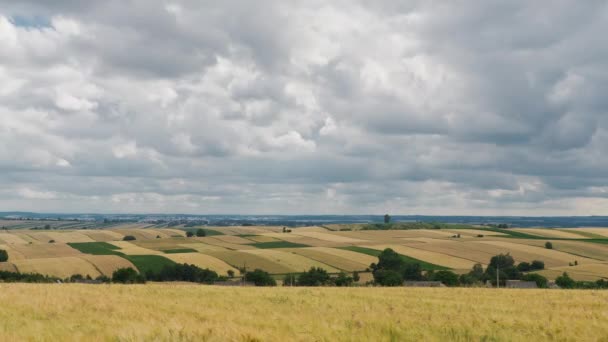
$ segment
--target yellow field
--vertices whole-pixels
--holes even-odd
[[[111,277],[114,271],[120,268],[126,268],[130,267],[134,269],[138,269],[129,261],[119,256],[113,255],[87,255],[85,254],[79,257],[89,262],[101,273],[106,276]]]
[[[95,241],[105,242],[108,241],[119,241],[123,239],[124,235],[111,230],[87,230],[85,231],[80,231],[84,234],[88,236]]]
[[[368,242],[366,240],[358,239],[345,236],[341,236],[337,234],[326,233],[313,231],[305,232],[307,231],[300,232],[297,228],[291,234],[298,235],[331,242],[347,243],[351,244],[362,243]]]
[[[274,238],[270,236],[256,235],[258,236],[251,236],[247,237],[247,239],[255,242],[267,242],[280,241],[276,238]]]
[[[527,259],[531,257],[540,260],[544,261],[547,267],[562,266],[567,265],[575,260],[579,263],[594,263],[598,262],[595,260],[566,253],[551,249],[547,249],[543,247],[530,246],[514,242],[498,241],[483,241],[479,244],[487,244],[499,247],[506,251],[510,251],[515,259],[520,259],[516,256],[520,253],[531,255]],[[527,262],[532,260],[523,260]]]
[[[518,228],[511,230],[529,234],[539,236],[550,238],[563,238],[576,239],[580,239],[585,238],[578,234],[564,230],[558,229],[552,229],[530,228]]]
[[[0,232],[0,242],[7,244],[26,244],[29,242],[15,234],[4,232]]]
[[[54,276],[62,278],[66,278],[76,274],[80,274],[84,276],[89,275],[94,278],[102,274],[89,262],[79,257],[61,257],[57,258],[31,259],[25,259],[13,261],[13,263],[21,273],[37,273]]]
[[[338,269],[346,271],[361,271],[367,269],[372,262],[377,262],[377,258],[372,256],[366,255],[365,254],[322,247],[312,247],[308,248],[279,249],[282,251],[293,253],[324,263]],[[335,253],[330,253],[333,251],[338,251],[352,253],[347,256],[339,255]],[[371,262],[359,262],[354,260],[357,259],[365,259]],[[354,257],[350,257],[353,255],[357,255]]]
[[[132,286],[60,284],[0,284],[0,334],[4,340],[92,341],[125,341],[146,340],[169,341],[185,340],[190,341],[603,341],[608,335],[608,291],[512,290],[478,289],[370,288],[228,288],[208,286],[176,285],[136,285]]]
[[[234,244],[251,244],[252,242],[253,241],[238,236],[224,235],[220,235],[216,236],[210,237],[208,239],[212,240],[216,240],[222,242]]]
[[[235,274],[239,274],[238,270],[219,259],[212,256],[199,253],[178,253],[174,254],[165,254],[164,257],[181,264],[185,263],[188,264],[193,264],[201,268],[208,268],[216,272],[221,275],[227,275],[228,270],[232,270]]]
[[[326,264],[295,254],[272,249],[257,249],[253,250],[244,250],[242,252],[259,256],[260,257],[266,258],[274,262],[279,263],[289,268],[294,272],[301,272],[306,271],[312,267],[320,267],[331,273],[339,272],[339,270]]]
[[[368,247],[370,248],[381,250],[387,248],[391,248],[398,253],[412,257],[426,262],[455,269],[470,269],[478,262],[457,257],[449,256],[445,254],[414,248],[402,245],[376,245]]]
[[[134,244],[127,241],[114,241],[109,243],[120,248],[119,252],[129,255],[164,255],[164,253],[156,250],[145,248],[140,247]]]
[[[574,266],[555,267],[550,269],[536,272],[550,279],[554,279],[559,276],[561,276],[565,271],[571,277],[578,280],[594,281],[600,279],[608,279],[608,264],[604,263],[599,263],[595,264],[589,264]]]
[[[601,237],[608,237],[608,228],[574,228],[570,229],[563,229],[574,233],[577,232],[589,233],[597,235]]]
[[[74,249],[67,244],[57,243],[50,244],[49,242],[45,244],[19,245],[14,245],[10,246],[12,251],[13,250],[23,255],[25,259],[26,258],[30,259],[43,258],[58,257],[82,255],[78,250]]]
[[[211,251],[226,251],[229,249],[219,246],[211,245],[203,243],[184,243],[178,245],[179,247],[177,248],[190,248],[198,251],[199,252],[203,253]]]
[[[85,234],[80,232],[74,231],[72,232],[47,232],[46,235],[57,242],[67,243],[70,242],[94,242],[95,240]]]
[[[271,273],[284,274],[294,272],[294,270],[281,263],[275,262],[268,258],[259,256],[241,251],[210,251],[204,253],[216,257],[237,268],[241,268],[246,266],[248,270],[261,269]]]

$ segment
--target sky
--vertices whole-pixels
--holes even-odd
[[[385,214],[470,215],[608,215],[608,43],[608,3],[602,0],[542,1],[513,0],[443,1],[350,0],[164,1],[0,0],[0,211],[128,213],[253,214]]]

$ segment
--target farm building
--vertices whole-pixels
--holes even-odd
[[[439,281],[405,281],[404,284],[405,287],[446,287],[444,284]]]
[[[524,288],[528,289],[533,288],[538,288],[536,282],[532,281],[509,280],[508,280],[506,282],[506,287],[509,288]]]

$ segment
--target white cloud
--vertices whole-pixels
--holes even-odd
[[[596,4],[565,1],[547,7],[521,0],[506,6],[492,2],[442,3],[385,1],[207,2],[147,1],[82,3],[70,1],[0,0],[0,173],[0,186],[16,196],[0,198],[0,206],[10,209],[141,212],[353,213],[518,214],[607,214],[604,204],[608,151],[607,50],[600,34],[608,28],[608,13]]]

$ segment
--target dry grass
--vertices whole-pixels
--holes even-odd
[[[0,262],[0,271],[17,272],[17,268],[10,262]]]
[[[86,255],[86,254],[79,257],[89,262],[101,273],[109,277],[111,277],[114,271],[120,268],[127,268],[129,267],[138,270],[131,262],[126,259],[116,255]]]
[[[255,249],[255,247],[250,245],[244,244],[240,244],[225,242],[215,238],[216,237],[203,237],[199,238],[192,239],[192,241],[194,241],[201,242],[210,245],[217,246],[232,250],[236,250]],[[248,242],[251,243],[251,241]]]
[[[73,284],[0,284],[0,334],[4,340],[92,341],[137,341],[144,340],[167,341],[463,341],[603,341],[608,334],[608,291],[516,290],[475,289],[359,288],[344,289],[332,288],[232,288],[186,285],[150,285],[130,286],[110,285],[92,286]]]
[[[302,231],[302,233],[299,229],[295,229],[290,234],[303,236],[320,240],[332,242],[345,243],[354,244],[367,242],[366,240],[358,239],[346,236],[340,236],[339,234],[319,232],[313,231]]]
[[[572,232],[564,230],[559,229],[539,228],[519,228],[517,229],[511,229],[511,230],[525,233],[538,236],[550,238],[562,238],[577,239],[581,239],[585,237]]]
[[[604,263],[598,263],[596,264],[588,264],[575,266],[571,266],[557,267],[542,271],[538,272],[549,279],[554,279],[559,276],[561,276],[565,272],[567,272],[569,276],[576,280],[583,281],[594,281],[600,279],[608,279],[608,264]]]
[[[373,262],[378,262],[377,258],[360,253],[353,252],[333,249],[332,248],[318,247],[313,247],[309,248],[303,248],[281,249],[283,251],[297,254],[323,263],[334,267],[338,269],[351,272],[352,271],[361,271],[366,269]],[[335,253],[331,253],[331,251],[337,251],[350,253],[356,255],[355,257],[339,255]],[[370,262],[360,262],[355,260],[358,259],[374,260]],[[359,255],[363,257],[359,259]]]
[[[21,273],[37,273],[54,276],[62,278],[66,278],[76,274],[80,274],[84,276],[89,275],[94,278],[102,274],[90,262],[78,257],[60,257],[58,258],[30,259],[15,260],[13,263]]]
[[[227,275],[228,270],[232,270],[235,274],[239,274],[238,270],[221,260],[212,256],[199,253],[179,253],[175,254],[169,254],[163,255],[167,258],[177,263],[183,264],[184,263],[189,264],[193,264],[201,268],[208,268],[216,272],[221,275]]]
[[[577,231],[580,232],[594,234],[603,237],[608,237],[608,228],[594,228],[589,227],[585,228],[580,228],[564,229],[565,231],[569,231],[575,235]]]
[[[82,231],[82,233],[88,236],[95,241],[100,242],[115,241],[119,241],[123,239],[124,235],[112,230],[85,230],[87,231]]]
[[[151,249],[140,247],[134,244],[127,241],[114,241],[109,243],[120,248],[119,252],[123,253],[127,255],[164,255],[164,253],[162,252]]]
[[[513,242],[503,241],[482,241],[478,244],[485,244],[497,247],[501,252],[510,252],[516,260],[526,261],[530,261],[535,259],[544,261],[547,267],[554,267],[565,266],[572,262],[575,260],[579,263],[597,263],[597,260],[595,260],[555,250]]]
[[[4,232],[0,232],[0,242],[4,243],[5,244],[28,244],[29,240],[24,239],[19,236],[12,233]]]
[[[57,242],[67,243],[69,242],[73,242],[77,243],[82,242],[96,242],[92,238],[80,232],[74,231],[68,231],[66,232],[47,232],[46,235]]]
[[[210,251],[204,253],[210,255],[222,260],[236,268],[241,268],[246,266],[248,270],[261,269],[270,273],[281,274],[290,273],[294,271],[286,265],[273,261],[268,258],[244,252],[245,251]]]
[[[43,244],[21,245],[12,245],[11,249],[20,254],[25,258],[29,259],[44,258],[62,257],[69,256],[75,256],[82,255],[79,251],[73,248],[66,244],[58,243],[47,243]]]
[[[476,262],[475,261],[451,256],[441,253],[414,248],[409,246],[399,245],[374,245],[372,246],[364,246],[371,248],[381,250],[387,248],[391,248],[398,253],[420,260],[437,265],[443,266],[455,269],[471,269]]]
[[[265,258],[285,266],[291,269],[291,272],[301,272],[309,270],[312,267],[320,267],[331,273],[339,272],[339,270],[324,263],[313,260],[306,257],[288,252],[285,252],[273,249],[258,249],[254,250],[246,250],[242,252]]]

